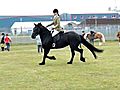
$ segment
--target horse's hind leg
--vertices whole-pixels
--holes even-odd
[[[71,48],[71,50],[72,56],[70,61],[66,63],[68,64],[72,64],[74,57],[75,53],[74,49]]]
[[[85,62],[85,58],[83,56],[83,49],[76,48],[75,50],[81,53],[80,58],[81,61],[84,62]]]
[[[103,45],[103,43],[102,39],[100,39],[99,46]]]
[[[48,59],[52,60],[56,60],[55,56],[47,56]]]

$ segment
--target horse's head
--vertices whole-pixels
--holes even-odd
[[[34,22],[35,28],[34,26],[33,31],[31,36],[34,40],[38,34],[40,34],[42,26],[42,24],[41,23],[35,24]]]

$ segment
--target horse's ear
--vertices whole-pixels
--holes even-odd
[[[36,26],[37,26],[35,23],[33,24]]]
[[[38,26],[42,26],[42,24],[40,23],[38,23]]]

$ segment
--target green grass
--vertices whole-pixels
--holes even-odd
[[[73,64],[71,65],[67,65],[67,61],[71,58],[70,57],[69,47],[57,50],[53,50],[48,54],[51,55],[55,55],[57,59],[56,61],[53,61],[46,59],[46,65],[43,66],[39,66],[38,63],[41,62],[43,54],[38,54],[36,49],[36,45],[33,44],[29,45],[12,45],[11,50],[10,52],[4,51],[6,52],[0,52],[0,90],[120,90],[120,47],[118,47],[118,42],[114,41],[115,42],[107,42],[105,46],[95,46],[102,49],[104,49],[104,53],[97,53],[98,57],[98,59],[94,59],[91,53],[83,46],[84,51],[84,55],[86,59],[87,62],[84,63],[79,61],[79,53],[76,52],[76,53]]]

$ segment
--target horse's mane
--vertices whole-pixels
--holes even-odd
[[[43,32],[46,32],[51,34],[49,30],[44,26],[40,23],[37,24],[39,28],[41,28]]]
[[[49,30],[47,28],[40,23],[37,24],[37,25],[42,28],[46,30]]]

